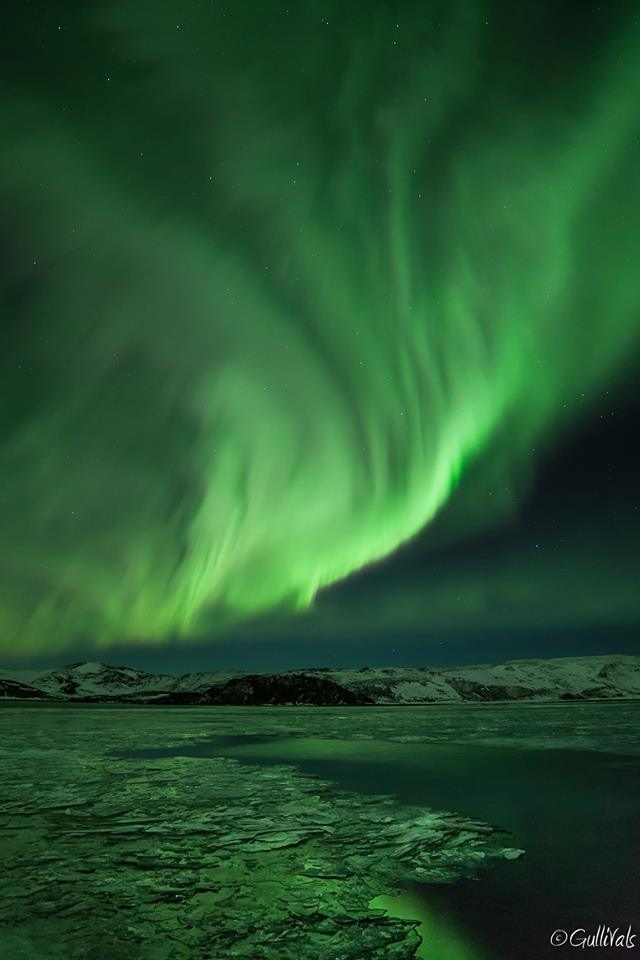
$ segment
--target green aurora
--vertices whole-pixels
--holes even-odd
[[[526,476],[533,446],[557,439],[578,420],[594,393],[617,378],[639,341],[640,82],[639,26],[626,4],[572,27],[550,3],[398,3],[364,0],[280,4],[237,0],[231,5],[139,0],[48,12],[36,4],[11,25],[12,50],[3,55],[2,199],[5,212],[2,314],[9,346],[2,353],[0,619],[3,648],[26,655],[68,648],[81,637],[97,648],[121,640],[160,643],[170,637],[210,637],[236,621],[270,610],[307,608],[320,589],[389,554],[428,525],[481,456],[497,474]],[[567,59],[566,32],[573,30],[575,56]],[[491,514],[468,522],[491,524]]]

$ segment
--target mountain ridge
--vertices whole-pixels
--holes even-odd
[[[640,698],[640,655],[598,655],[594,656],[513,660],[504,662],[447,667],[367,667],[345,669],[321,667],[282,671],[218,671],[187,673],[180,676],[158,674],[96,661],[81,661],[48,670],[0,670],[0,699],[35,699],[76,702],[102,701],[145,704],[234,705],[304,704],[315,705],[401,705],[439,703],[525,701],[536,702],[571,700],[615,700]]]

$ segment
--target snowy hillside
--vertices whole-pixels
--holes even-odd
[[[50,694],[65,697],[115,696],[169,689],[176,681],[175,677],[164,675],[155,675],[130,668],[113,666],[100,662],[81,662],[48,671],[20,671],[8,672],[0,671],[0,676],[30,685]]]
[[[116,667],[100,662],[78,663],[48,671],[0,671],[0,696],[26,699],[31,689],[62,699],[112,698],[127,702],[193,703],[316,703],[407,704],[477,701],[541,701],[640,698],[640,656],[595,656],[546,660],[519,660],[496,664],[484,664],[455,667],[368,667],[339,670],[329,668],[301,670],[277,674],[255,674],[239,671],[224,671],[186,674],[182,676],[156,675],[125,667]]]
[[[640,697],[640,656],[596,656],[592,657],[543,660],[519,660],[496,664],[483,664],[458,667],[418,668],[363,668],[359,670],[329,671],[323,673],[353,692],[365,694],[378,703],[404,703],[487,700],[509,700],[606,699],[622,697]]]

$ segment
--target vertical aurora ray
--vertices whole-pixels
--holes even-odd
[[[142,3],[108,4],[67,24],[72,52],[82,42],[95,56],[54,81],[12,76],[13,107],[5,116],[2,169],[11,247],[3,307],[11,341],[2,361],[7,392],[2,420],[3,636],[28,651],[65,645],[79,633],[104,646],[116,637],[162,639],[173,633],[198,635],[264,609],[309,605],[318,589],[389,553],[429,523],[478,452],[494,451],[500,463],[524,462],[530,446],[570,423],[586,397],[617,370],[638,339],[638,132],[640,124],[639,41],[621,17],[574,62],[562,65],[525,44],[532,30],[544,36],[537,3],[502,29],[483,4],[416,5],[308,3],[286,15],[269,4],[237,3],[230,9]],[[87,74],[88,99],[71,92]],[[507,56],[511,34],[519,57]]]

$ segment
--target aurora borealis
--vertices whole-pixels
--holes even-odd
[[[1,471],[0,648],[27,657],[74,648],[215,638],[234,625],[274,611],[284,618],[311,605],[318,591],[389,555],[429,527],[456,494],[455,540],[500,522],[514,493],[535,485],[535,451],[561,449],[606,391],[628,377],[639,347],[640,287],[640,23],[631,3],[558,10],[553,3],[306,1],[288,7],[272,2],[108,2],[100,4],[27,4],[11,18],[3,43],[2,192],[3,211]],[[420,588],[444,623],[460,591],[445,573]],[[564,549],[563,561],[602,583],[607,564],[577,546]],[[474,489],[496,486],[493,500],[474,498]],[[497,564],[488,576],[519,578]],[[422,599],[412,630],[426,611]],[[640,617],[636,604],[622,618]]]

